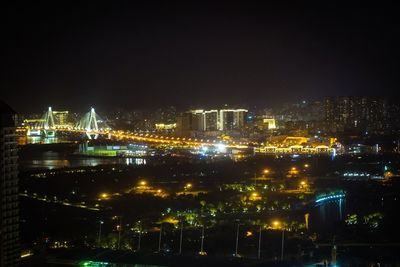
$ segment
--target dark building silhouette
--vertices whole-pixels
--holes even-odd
[[[19,235],[19,217],[18,194],[18,176],[17,153],[17,146],[15,132],[15,125],[16,113],[7,105],[0,101],[0,161],[1,183],[0,197],[1,201],[0,219],[0,267],[9,267],[18,266],[20,256]]]

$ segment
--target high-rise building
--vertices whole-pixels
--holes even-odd
[[[203,121],[204,119],[204,130],[207,131],[217,131],[218,129],[218,123],[219,119],[218,114],[218,110],[208,110],[203,112],[204,116]]]
[[[20,256],[19,237],[19,217],[18,194],[18,176],[17,153],[17,145],[15,131],[15,124],[16,114],[9,106],[2,102],[0,102],[0,165],[1,185],[0,196],[1,202],[0,219],[0,267],[9,267],[18,266]]]
[[[361,97],[353,96],[351,97],[330,97],[325,99],[325,120],[328,130],[336,132],[351,129],[355,129],[368,131],[381,130],[385,127],[386,111],[385,99],[380,97]]]
[[[219,130],[222,131],[230,131],[237,130],[241,129],[244,125],[245,120],[245,113],[249,111],[245,109],[221,109],[219,112]]]
[[[248,111],[244,109],[227,109],[215,110],[217,109],[209,110],[197,109],[188,111],[178,117],[177,122],[177,133],[181,135],[190,135],[194,132],[207,132],[228,131],[232,131],[241,129],[245,123],[245,113]]]

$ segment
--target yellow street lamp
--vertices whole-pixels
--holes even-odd
[[[276,228],[276,229],[280,226],[281,222],[277,220],[276,220],[272,222],[274,228]]]
[[[101,199],[107,199],[109,195],[106,193],[101,193],[100,196]]]

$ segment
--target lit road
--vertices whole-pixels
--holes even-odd
[[[228,148],[245,149],[252,145],[256,146],[260,144],[256,143],[238,142],[231,140],[225,141],[206,139],[172,137],[153,134],[143,134],[133,133],[129,131],[115,130],[101,130],[89,132],[92,135],[102,135],[107,136],[111,139],[127,140],[138,141],[148,143],[166,145],[174,147],[195,148],[206,146],[212,146],[222,144]],[[86,130],[71,128],[56,128],[55,131],[71,133],[77,133],[86,134]]]
[[[40,201],[57,204],[79,208],[95,211],[99,211],[100,209],[96,207],[91,207],[84,204],[75,203],[71,203],[64,200],[65,201],[58,200],[55,198],[51,198],[39,196],[38,195],[34,193],[30,194],[26,193],[21,193],[18,195],[25,197],[34,199]]]

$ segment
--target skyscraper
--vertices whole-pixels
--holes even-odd
[[[340,132],[349,129],[357,129],[361,131],[378,131],[383,129],[386,116],[386,110],[385,99],[380,97],[360,97],[354,96],[352,97],[330,97],[325,99],[325,120],[328,130],[335,132]]]
[[[219,112],[219,130],[224,131],[228,131],[237,130],[241,129],[244,125],[244,116],[247,111],[248,113],[248,110],[244,109],[221,109]]]
[[[16,113],[7,105],[0,101],[0,159],[1,185],[0,196],[1,202],[0,219],[0,267],[10,267],[17,266],[20,258],[19,235],[19,217],[18,194],[18,176],[17,153],[17,146],[15,132],[15,123]]]

